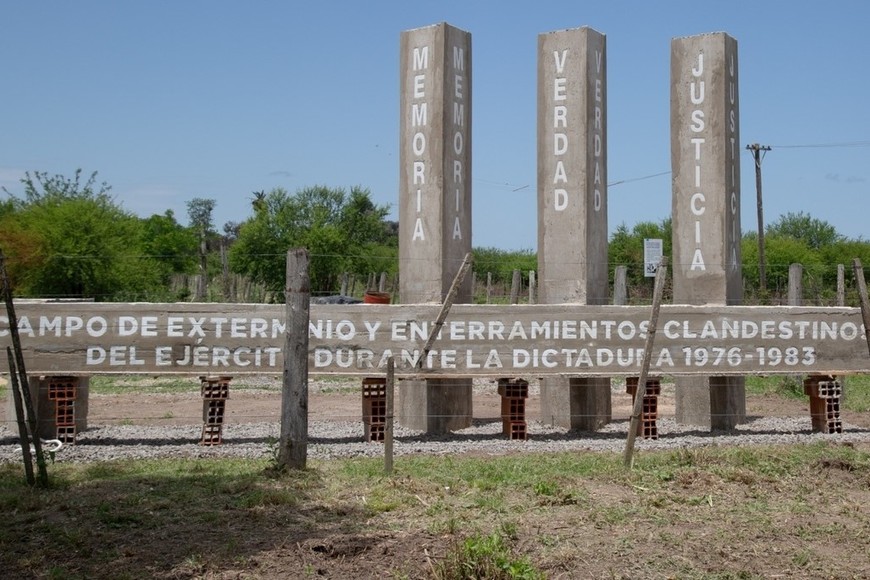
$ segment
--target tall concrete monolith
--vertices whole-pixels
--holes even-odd
[[[543,304],[565,303],[608,304],[607,212],[607,148],[606,39],[604,35],[588,27],[541,34],[538,39],[538,236],[539,302]],[[611,419],[610,379],[566,377],[541,380],[541,412],[543,421],[574,429],[597,430]]]
[[[742,299],[740,200],[740,154],[737,41],[724,32],[673,39],[671,45],[671,124],[673,260],[673,294],[675,304],[740,304]],[[743,377],[681,377],[676,380],[676,417],[678,422],[718,429],[729,429],[745,419],[745,389]]]
[[[472,115],[471,34],[444,23],[401,33],[400,62],[400,168],[399,211],[400,303],[440,302],[445,298],[466,254],[472,250],[471,231],[471,123]],[[471,381],[466,379],[431,380],[403,381],[398,389],[398,419],[406,427],[437,433],[470,426],[472,416]],[[471,281],[469,277],[463,283],[454,302],[471,303]]]

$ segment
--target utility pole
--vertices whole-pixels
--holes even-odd
[[[766,265],[765,256],[764,233],[763,207],[762,198],[762,182],[761,163],[766,152],[771,150],[770,146],[755,143],[746,146],[747,150],[751,151],[755,162],[757,201],[758,234],[759,254],[759,282],[761,295],[766,294]]]

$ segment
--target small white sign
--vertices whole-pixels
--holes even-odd
[[[660,264],[663,253],[663,239],[644,239],[644,277],[655,277],[657,269]]]

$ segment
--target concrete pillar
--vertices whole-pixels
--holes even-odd
[[[56,417],[57,403],[49,397],[49,384],[55,377],[35,376],[29,376],[28,381],[33,409],[37,416],[37,428],[39,435],[42,439],[55,439],[57,435],[57,424]],[[75,433],[81,433],[87,429],[87,424],[89,401],[89,376],[78,376],[77,381],[77,386],[74,406],[75,410]],[[0,388],[6,388],[10,389],[7,399],[6,418],[7,427],[17,434],[17,428],[15,411],[13,399],[11,394],[11,381],[4,385],[0,379]]]
[[[538,301],[543,304],[563,303],[604,304],[608,303],[607,208],[607,157],[606,40],[604,35],[588,27],[541,34],[538,38]],[[611,420],[610,378],[545,378],[541,384],[541,404],[542,420],[572,429],[595,430]]]
[[[400,270],[399,299],[402,303],[442,302],[466,254],[471,251],[471,123],[472,115],[471,34],[444,23],[402,32],[400,51],[400,137],[399,244]],[[416,381],[402,381],[397,399],[400,423],[406,426],[431,432],[442,432],[471,426],[471,380],[433,380],[415,386]],[[471,278],[466,278],[457,296],[456,303],[471,303]]]
[[[742,300],[740,201],[740,155],[737,42],[725,32],[673,39],[671,45],[671,145],[673,192],[673,293],[675,304],[740,304]],[[676,382],[676,416],[678,422],[718,429],[730,429],[745,419],[745,390],[743,377],[679,377]]]

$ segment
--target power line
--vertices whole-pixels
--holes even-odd
[[[821,143],[813,144],[782,145],[773,145],[772,148],[836,148],[859,147],[870,147],[870,141],[854,141],[850,142]]]
[[[671,170],[658,173],[640,177],[635,178],[631,178],[620,180],[614,182],[608,183],[608,187],[627,183],[640,181],[671,174]]]

